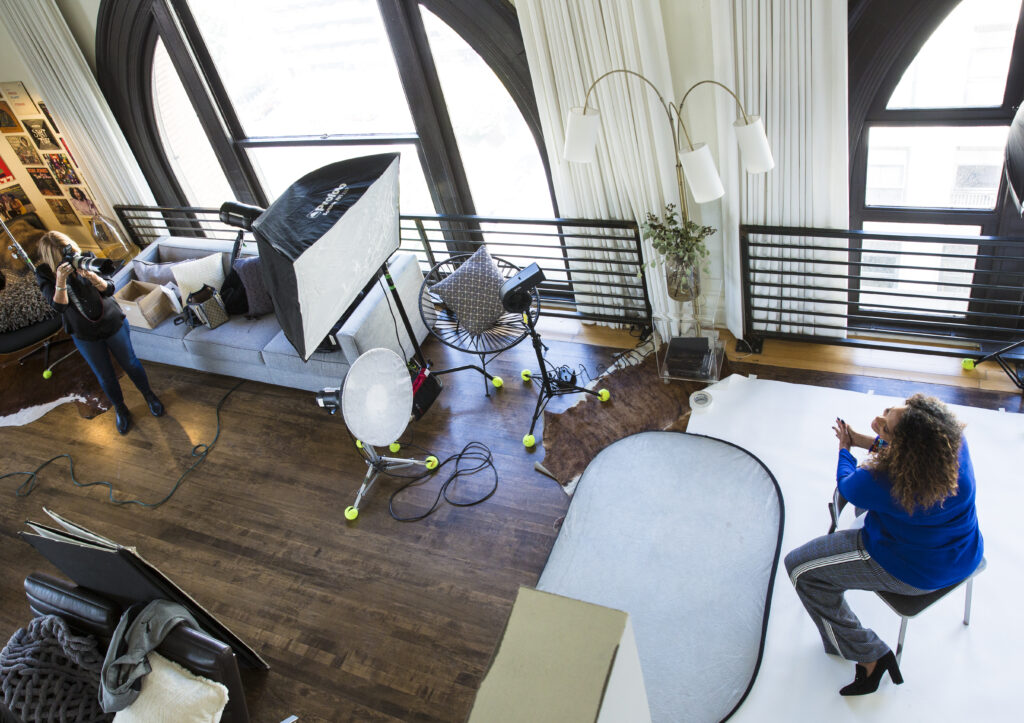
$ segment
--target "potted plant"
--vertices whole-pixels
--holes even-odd
[[[689,219],[680,221],[674,204],[667,204],[663,220],[649,212],[642,227],[643,235],[663,257],[666,265],[666,278],[669,296],[678,301],[693,301],[700,296],[700,269],[706,265],[709,252],[704,242],[706,238],[715,233],[716,229],[710,226],[702,226]],[[657,266],[657,260],[648,265]]]

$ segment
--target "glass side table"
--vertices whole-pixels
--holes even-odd
[[[725,351],[723,342],[719,339],[717,330],[707,328],[701,335],[672,337],[658,349],[659,369],[660,375],[664,381],[674,380],[697,381],[710,383],[719,381]]]

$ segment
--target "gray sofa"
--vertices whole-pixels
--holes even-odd
[[[185,325],[175,325],[171,316],[154,328],[132,327],[132,345],[140,359],[311,391],[340,385],[349,367],[361,353],[377,347],[391,348],[406,360],[412,356],[413,347],[389,292],[387,300],[379,283],[358,305],[339,332],[340,350],[328,353],[316,352],[308,362],[304,362],[286,338],[273,312],[251,321],[242,316],[232,316],[229,322],[213,329],[201,326],[191,330]],[[215,252],[222,252],[225,275],[229,270],[232,243],[225,241],[172,237],[164,237],[147,246],[136,258],[152,262],[163,263],[204,257]],[[423,278],[415,255],[397,252],[389,261],[390,270],[417,339],[422,343],[428,332],[418,312],[420,286]],[[112,279],[118,290],[136,277],[130,261]],[[255,243],[243,245],[242,256],[256,254]],[[401,340],[401,349],[395,330],[396,323]]]

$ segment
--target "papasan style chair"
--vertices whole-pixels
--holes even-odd
[[[485,377],[485,394],[490,397],[490,385],[500,389],[504,380],[487,372],[487,363],[501,353],[522,341],[530,333],[521,314],[508,312],[502,306],[499,292],[504,281],[516,275],[521,268],[500,257],[491,257],[483,245],[475,253],[456,254],[436,264],[425,276],[420,293],[420,315],[430,333],[442,343],[455,350],[480,356],[480,365],[470,364],[432,372],[443,374],[469,369],[479,371]],[[536,323],[540,313],[540,296],[535,287],[531,292],[531,303],[527,312],[532,323]]]

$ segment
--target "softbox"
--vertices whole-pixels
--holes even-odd
[[[258,245],[263,278],[273,302],[275,313],[286,337],[304,360],[308,360],[320,343],[353,304],[384,263],[399,246],[398,152],[349,159],[325,166],[306,175],[291,185],[251,226]]]

